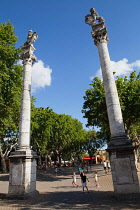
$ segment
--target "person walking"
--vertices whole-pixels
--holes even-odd
[[[106,169],[107,168],[107,164],[105,160],[103,163],[104,170],[106,175],[107,172]]]
[[[98,175],[97,177],[98,172],[96,171],[95,170],[94,175],[96,186],[96,187],[100,187],[98,181]]]
[[[111,170],[111,166],[109,161],[107,161],[107,164],[108,174]]]
[[[56,165],[55,168],[55,175],[57,176],[58,169]]]
[[[76,174],[77,173],[73,172],[72,180],[72,184],[74,187],[78,187],[78,184],[76,182]]]
[[[86,187],[88,194],[89,192],[87,185],[87,180],[89,183],[89,181],[85,174],[83,173],[81,177],[82,185],[83,189],[83,193],[84,195],[84,190]]]

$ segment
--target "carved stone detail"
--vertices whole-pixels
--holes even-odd
[[[35,49],[33,46],[33,44],[38,37],[37,33],[32,31],[33,30],[29,30],[28,32],[27,41],[23,44],[22,48],[23,52],[21,53],[19,57],[20,57],[21,60],[23,60],[23,64],[24,64],[28,61],[32,66],[33,64],[33,63],[37,61],[37,59],[35,55],[33,53]]]
[[[92,30],[94,31],[91,32],[93,39],[94,37],[94,44],[97,45],[100,43],[104,43],[103,42],[107,43],[109,41],[107,33],[107,29],[105,25],[105,21],[103,17],[98,16],[98,14],[93,7],[92,9],[91,7],[90,13],[91,11],[91,15],[86,15],[85,20],[86,24],[88,24],[92,26]]]

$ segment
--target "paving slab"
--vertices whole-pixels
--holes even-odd
[[[79,209],[83,210],[89,209],[89,210],[93,209],[106,210],[123,210],[140,209],[140,194],[118,194],[114,193],[112,181],[111,172],[105,174],[104,170],[102,165],[94,165],[91,170],[87,171],[85,170],[86,175],[89,179],[88,186],[90,192],[85,192],[83,195],[82,191],[81,180],[76,167],[64,167],[60,173],[59,171],[57,176],[55,176],[54,168],[48,168],[46,171],[42,170],[37,170],[37,189],[39,192],[39,196],[35,197],[28,200],[9,200],[5,198],[8,191],[8,184],[9,174],[0,174],[0,210],[52,210],[62,209],[63,210],[75,210]],[[77,183],[80,187],[72,187],[72,174],[74,170],[77,174]],[[100,187],[96,187],[94,179],[94,172],[96,169],[98,172],[98,178]],[[140,178],[140,173],[138,173],[138,174]]]

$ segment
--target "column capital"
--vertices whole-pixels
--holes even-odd
[[[92,33],[91,31],[92,36],[94,39],[94,44],[97,45],[100,43],[108,43],[109,39],[108,40],[107,29],[105,25],[105,21],[103,17],[98,16],[98,14],[94,8],[90,8],[92,9],[90,10],[91,14],[89,16],[89,14],[85,16],[85,23],[91,25],[92,27]]]
[[[33,44],[38,37],[37,33],[32,31],[33,30],[29,30],[28,32],[27,41],[23,44],[22,48],[22,52],[19,56],[20,59],[23,60],[23,64],[28,64],[26,63],[33,65],[33,63],[37,61],[37,59],[35,55],[33,53],[35,49],[33,45]]]

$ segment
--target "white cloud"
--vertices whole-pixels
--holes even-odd
[[[117,62],[113,61],[111,61],[112,72],[116,72],[115,75],[116,76],[120,76],[127,75],[134,70],[138,70],[136,69],[140,70],[140,60],[136,60],[135,62],[129,63],[128,64],[128,59],[125,58]],[[90,78],[91,80],[96,76],[97,77],[102,78],[101,69],[101,67],[97,72],[95,76]]]
[[[40,88],[44,88],[46,86],[50,86],[51,84],[51,76],[52,70],[48,67],[50,66],[45,67],[43,61],[39,60],[38,59],[38,63],[37,61],[33,66],[32,71],[32,93],[36,91],[36,90]]]

